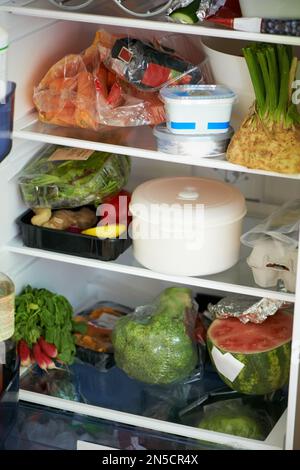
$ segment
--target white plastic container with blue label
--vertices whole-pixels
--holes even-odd
[[[225,133],[229,131],[233,103],[236,98],[235,93],[225,86],[213,85],[184,85],[180,86],[168,87],[163,88],[160,92],[161,97],[164,102],[167,116],[167,126],[170,131],[175,134],[214,134]]]

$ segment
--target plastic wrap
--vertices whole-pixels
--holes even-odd
[[[278,209],[274,211],[271,215],[262,222],[246,233],[242,235],[241,242],[245,245],[253,248],[258,241],[274,239],[294,248],[298,248],[300,219],[300,199],[294,199],[296,200],[289,201]]]
[[[115,364],[112,355],[113,349],[111,339],[112,332],[115,326],[117,319],[124,315],[131,313],[133,309],[113,302],[103,301],[95,304],[90,308],[80,312],[74,318],[76,322],[84,322],[87,326],[87,331],[83,334],[76,334],[76,356],[83,361],[95,366],[96,368],[101,369],[104,367],[110,367]]]
[[[195,336],[195,330],[197,315],[197,308],[192,298],[192,292],[185,288],[169,288],[162,292],[156,301],[151,305],[139,307],[131,314],[117,321],[112,337],[116,364],[132,378],[150,384],[169,384],[187,379],[194,373],[201,374],[202,359],[198,354],[198,348]]]
[[[258,440],[265,440],[272,429],[274,423],[272,418],[262,406],[254,408],[238,399],[232,400],[222,401],[205,406],[203,416],[198,425],[199,428],[226,434],[234,435],[246,438]]]
[[[78,155],[78,149],[60,148],[51,145],[42,154],[27,165],[19,176],[19,184],[24,201],[30,208],[46,207],[54,209],[63,208],[73,208],[93,203],[100,204],[105,197],[119,192],[127,182],[130,172],[130,157],[94,151],[79,151],[80,153],[85,155],[85,159],[75,159],[75,154]]]
[[[269,217],[249,231],[241,236],[241,242],[245,245],[253,248],[247,262],[252,271],[255,282],[260,286],[264,288],[277,287],[295,293],[298,252],[300,217],[300,198],[289,202],[273,212]]]
[[[70,368],[59,367],[54,370],[48,370],[47,373],[43,371],[36,365],[30,368],[23,376],[23,387],[26,388],[30,385],[33,392],[72,401],[78,402],[82,401],[78,384],[75,377]]]
[[[52,66],[40,83],[34,90],[34,102],[39,114],[40,120],[51,124],[99,130],[102,125],[119,126],[125,127],[129,126],[154,125],[164,122],[165,116],[163,104],[160,100],[156,91],[162,86],[169,83],[192,83],[205,82],[205,72],[207,65],[203,64],[204,72],[198,67],[176,56],[173,50],[167,49],[160,44],[153,45],[131,37],[117,37],[103,31],[98,31],[92,45],[80,54],[68,55]],[[145,93],[150,90],[154,93]]]
[[[118,77],[142,91],[158,91],[161,87],[172,84],[196,84],[203,81],[203,75],[199,67],[177,56],[174,50],[166,47],[161,43],[155,44],[127,36],[125,37],[113,37],[104,44],[100,41],[98,47],[102,58],[106,67],[116,74]]]
[[[250,297],[242,295],[232,295],[222,299],[215,305],[209,304],[208,309],[210,313],[211,313],[217,318],[225,319],[231,317],[236,317],[243,323],[261,323],[266,320],[267,317],[273,315],[285,304],[284,301],[273,299]]]

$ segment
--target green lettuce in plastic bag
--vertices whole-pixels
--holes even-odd
[[[78,149],[50,146],[40,156],[29,163],[19,176],[19,184],[24,202],[31,208],[48,207],[53,209],[64,208],[73,208],[93,203],[98,204],[102,202],[105,197],[118,193],[127,183],[130,172],[130,160],[128,156],[95,151],[80,151],[85,155],[85,159],[72,159],[72,152],[78,153]],[[53,154],[59,149],[65,153],[66,159],[61,156],[57,160],[53,158]]]

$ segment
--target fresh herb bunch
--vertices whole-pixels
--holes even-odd
[[[58,359],[67,364],[72,364],[75,351],[75,339],[73,333],[75,326],[73,319],[73,309],[68,300],[62,296],[51,292],[46,289],[39,289],[27,286],[20,295],[16,296],[16,300],[15,329],[14,338],[17,342],[23,339],[27,343],[30,348],[43,336],[48,342],[56,346],[58,353]]]
[[[49,158],[57,148],[52,146],[41,157],[35,160],[26,168],[19,180],[20,186],[24,201],[32,208],[39,207],[49,207],[54,209],[61,208],[73,208],[93,203],[100,204],[105,197],[118,193],[127,182],[130,172],[130,161],[129,157],[105,152],[95,152],[86,160],[49,161]]]

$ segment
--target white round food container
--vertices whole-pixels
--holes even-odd
[[[249,43],[242,42],[231,39],[202,37],[202,43],[203,49],[209,60],[216,83],[229,87],[236,95],[237,99],[233,107],[231,120],[231,124],[234,129],[238,129],[248,114],[255,100],[255,96],[250,76],[246,62],[241,49]]]
[[[159,125],[154,128],[153,133],[156,138],[158,151],[175,155],[181,155],[192,156],[202,158],[213,158],[218,157],[224,158],[229,144],[234,132],[232,128],[229,128],[228,132],[220,134],[187,135],[175,134],[171,133],[165,125]]]
[[[196,177],[155,178],[137,187],[132,196],[130,208],[133,218],[131,227],[134,255],[138,262],[150,269],[164,274],[193,276],[214,274],[229,269],[239,260],[240,240],[243,219],[246,213],[245,198],[237,188],[221,181]]]
[[[243,17],[273,18],[278,19],[300,19],[300,9],[299,0],[240,0],[240,5]]]
[[[183,85],[181,86],[167,87],[163,88],[160,92],[161,97],[164,102],[167,116],[167,126],[170,131],[175,134],[210,134],[225,133],[229,131],[233,103],[237,96],[227,87],[215,85]]]

